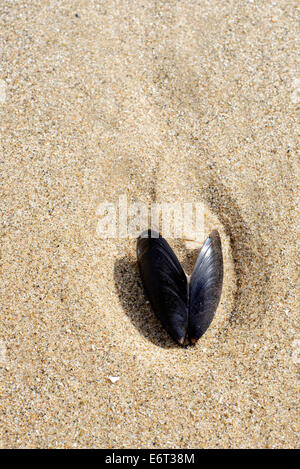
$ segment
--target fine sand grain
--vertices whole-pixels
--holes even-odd
[[[1,258],[0,401],[0,446],[5,447],[201,448],[220,447],[297,448],[299,421],[298,407],[300,346],[296,239],[300,221],[296,211],[299,186],[298,148],[300,129],[299,4],[298,0],[181,0],[157,1],[143,0],[41,0],[2,0],[0,7]],[[207,217],[206,230],[219,228],[224,250],[225,268],[224,287],[221,302],[211,327],[194,348],[181,348],[175,345],[155,319],[144,296],[136,264],[134,239],[102,239],[97,234],[97,208],[102,201],[117,202],[119,195],[127,195],[128,201],[203,202]],[[189,274],[198,253],[181,240],[171,243]]]

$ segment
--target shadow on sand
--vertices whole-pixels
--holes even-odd
[[[219,181],[218,185],[214,177],[214,184],[207,187],[204,199],[210,208],[217,216],[223,225],[230,242],[237,283],[233,307],[230,313],[228,327],[234,327],[247,321],[253,312],[257,312],[261,315],[265,312],[268,300],[268,284],[271,273],[270,267],[265,264],[265,255],[258,233],[253,233],[243,220],[237,205],[227,193],[225,188]],[[134,326],[148,339],[156,345],[166,348],[178,347],[164,330],[152,311],[143,290],[136,260],[130,257],[125,257],[115,261],[114,274],[115,285],[122,306]],[[189,251],[180,243],[186,255],[182,265],[185,271],[190,274],[199,253],[199,249]]]

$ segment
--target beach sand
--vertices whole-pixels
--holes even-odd
[[[14,1],[2,0],[0,8],[1,247],[0,412],[0,445],[4,448],[93,448],[294,448],[298,446],[299,416],[296,404],[300,378],[300,345],[296,239],[299,223],[296,208],[299,185],[298,146],[300,130],[299,2],[295,0],[161,1],[139,0]],[[195,347],[181,348],[174,344],[154,316],[145,298],[137,268],[134,239],[102,239],[97,233],[97,209],[103,201],[116,203],[120,195],[126,195],[129,202],[203,202],[208,214],[207,230],[219,228],[224,249],[225,269],[223,295],[213,323]],[[179,240],[171,243],[189,274],[197,253]],[[114,384],[109,377],[119,377]]]

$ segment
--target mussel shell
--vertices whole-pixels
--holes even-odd
[[[198,257],[190,280],[188,331],[190,341],[194,343],[205,333],[212,321],[219,303],[221,297],[223,278],[223,261],[221,241],[218,231],[214,230],[208,237],[203,246]]]
[[[153,311],[159,319],[164,327],[174,340],[181,344],[183,344],[187,331],[188,323],[188,284],[186,275],[179,261],[167,242],[158,232],[148,230],[139,237],[137,243],[137,256],[140,273],[144,288],[150,301]]]
[[[213,319],[221,297],[223,278],[223,261],[221,241],[218,231],[214,230],[206,240],[197,259],[192,275],[189,281],[175,254],[165,239],[156,231],[146,230],[137,240],[137,256],[140,273],[145,291],[149,299],[154,312],[173,339],[182,345],[187,335],[191,343],[195,343],[205,333]]]

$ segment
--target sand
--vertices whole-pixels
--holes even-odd
[[[213,448],[296,448],[298,443],[299,419],[298,408],[300,345],[296,238],[300,220],[296,211],[299,186],[299,104],[300,100],[299,33],[299,3],[295,0],[165,1],[31,0],[2,1],[0,8],[1,247],[0,412],[0,445],[4,448]],[[225,271],[223,297],[212,325],[194,348],[181,348],[175,345],[152,314],[142,289],[136,264],[135,239],[101,239],[97,234],[97,208],[102,201],[116,202],[123,193],[131,202],[172,201],[203,202],[208,214],[207,230],[218,227],[224,247]],[[182,240],[170,243],[189,272],[198,251],[188,249]]]

